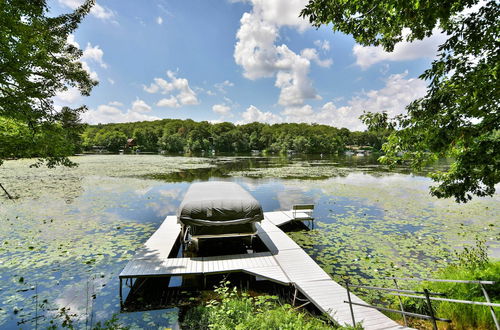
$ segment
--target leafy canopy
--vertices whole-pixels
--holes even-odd
[[[86,107],[71,109],[66,108],[62,111],[56,111],[52,98],[59,92],[65,91],[70,87],[75,87],[84,95],[88,95],[97,82],[91,79],[88,73],[78,60],[82,55],[82,51],[67,42],[67,38],[77,27],[94,3],[94,0],[89,0],[73,12],[55,17],[47,17],[48,7],[45,0],[26,1],[20,0],[2,0],[0,4],[0,114],[2,120],[2,130],[8,127],[16,127],[15,131],[1,132],[2,135],[13,137],[17,131],[21,135],[17,144],[15,138],[3,147],[0,159],[19,156],[21,150],[33,156],[47,159],[49,165],[69,163],[64,156],[71,154],[73,150],[68,147],[75,136],[74,132],[80,130],[78,116]],[[25,148],[26,138],[30,144],[36,145],[36,153],[32,147],[29,153]],[[55,143],[57,140],[70,138],[66,143]],[[51,136],[47,139],[39,139],[40,136]]]
[[[391,164],[408,160],[414,168],[418,169],[434,161],[439,157],[453,157],[453,162],[447,171],[433,173],[432,178],[440,184],[431,188],[431,194],[440,198],[453,197],[459,202],[467,202],[473,195],[480,196],[494,195],[496,183],[500,182],[500,132],[498,76],[500,64],[500,3],[496,1],[463,0],[447,1],[429,1],[413,0],[407,1],[383,0],[374,2],[369,0],[310,0],[300,16],[307,17],[314,26],[318,27],[324,24],[332,24],[333,30],[352,35],[360,45],[380,45],[387,51],[392,51],[396,43],[404,40],[411,41],[421,39],[439,31],[447,35],[448,39],[439,47],[438,57],[420,77],[429,82],[426,95],[408,105],[406,114],[394,119],[399,129],[392,133],[384,147],[386,154],[382,161]]]

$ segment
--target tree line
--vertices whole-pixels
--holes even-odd
[[[237,125],[227,122],[213,124],[206,121],[197,122],[192,120],[168,119],[163,120],[113,124],[88,125],[81,136],[81,149],[89,151],[99,147],[112,152],[116,152],[125,148],[128,139],[133,139],[133,148],[148,152],[155,152],[162,151],[170,153],[184,152],[191,153],[214,150],[218,152],[249,152],[253,150],[274,152],[323,153],[331,154],[343,152],[347,145],[368,146],[376,150],[380,150],[388,135],[388,128],[374,128],[363,132],[351,131],[346,128],[338,128],[325,125],[300,123],[268,124],[256,122],[243,125]]]

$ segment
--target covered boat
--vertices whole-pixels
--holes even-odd
[[[177,216],[180,225],[181,223],[184,242],[189,234],[194,239],[201,238],[229,237],[240,236],[252,236],[257,233],[255,223],[263,220],[263,213],[262,208],[258,201],[239,185],[231,182],[220,182],[213,181],[209,182],[193,183],[189,188],[179,208]]]

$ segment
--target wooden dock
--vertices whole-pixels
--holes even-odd
[[[240,254],[220,256],[184,258],[169,258],[180,233],[180,227],[175,216],[168,216],[159,228],[129,262],[120,274],[120,300],[122,296],[122,280],[127,279],[133,279],[151,277],[165,277],[200,274],[204,275],[237,272],[242,272],[257,276],[280,284],[293,286],[321,311],[330,316],[336,323],[352,325],[352,320],[349,305],[343,302],[347,299],[347,290],[337,283],[298,245],[285,233],[278,226],[294,221],[297,214],[290,211],[264,212],[265,219],[257,225],[258,235],[269,251],[250,254]],[[375,309],[353,305],[356,323],[362,322],[364,329],[409,329],[400,325]],[[351,300],[356,303],[367,304],[359,298],[351,293]]]

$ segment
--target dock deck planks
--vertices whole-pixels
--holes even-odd
[[[292,211],[264,212],[265,219],[257,226],[258,236],[271,252],[266,252],[207,257],[185,258],[168,258],[180,233],[180,227],[175,216],[168,216],[155,233],[147,240],[145,244],[128,263],[120,274],[120,279],[127,278],[173,276],[196,274],[212,274],[242,271],[257,276],[282,284],[292,284],[312,303],[321,311],[327,314],[338,323],[352,325],[352,321],[349,306],[343,301],[347,299],[347,291],[330,277],[312,258],[283,231],[277,227],[293,220]],[[409,329],[400,325],[375,309],[353,305],[356,322],[362,322],[364,329],[372,330],[387,329]],[[352,293],[351,298],[353,302],[367,304]]]

